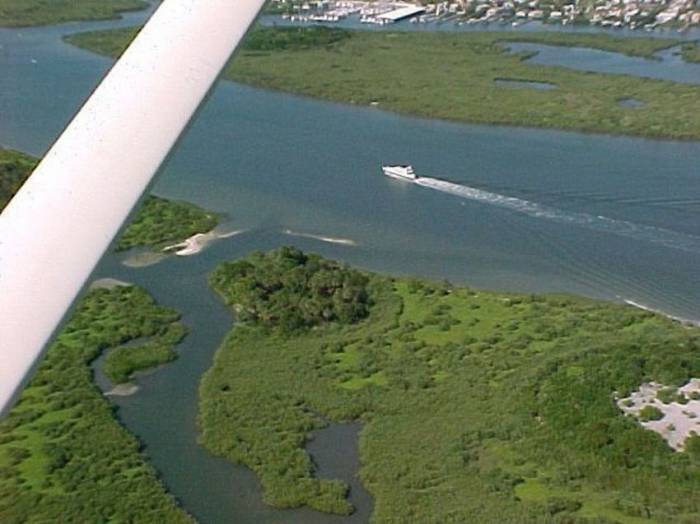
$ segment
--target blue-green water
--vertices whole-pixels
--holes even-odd
[[[164,196],[187,199],[231,216],[231,227],[248,232],[219,242],[197,257],[171,258],[148,268],[128,269],[110,254],[97,273],[142,284],[163,303],[180,309],[193,332],[182,345],[180,360],[142,378],[139,394],[117,400],[124,423],[147,443],[146,451],[171,490],[201,522],[367,522],[372,502],[356,482],[352,493],[360,511],[349,520],[306,511],[280,512],[264,507],[254,475],[212,456],[196,444],[197,382],[231,323],[231,317],[206,286],[205,276],[218,261],[289,243],[366,268],[398,274],[419,274],[487,288],[528,291],[565,291],[614,300],[628,299],[689,319],[700,317],[699,237],[700,211],[700,144],[576,134],[553,131],[463,125],[404,117],[371,109],[322,102],[225,83],[216,90],[154,188]],[[0,30],[0,143],[36,154],[44,152],[110,65],[110,61],[61,44],[59,35],[73,31],[113,26],[115,21],[34,29]],[[324,431],[310,447],[318,455],[319,473],[342,474],[351,481],[357,452],[344,446],[347,456],[332,453],[338,435],[354,440],[356,426]],[[411,162],[422,176],[448,179],[469,189],[449,192],[397,182],[379,176],[379,165],[394,162]],[[356,245],[337,244],[284,233],[287,229],[305,235],[351,239]],[[655,75],[665,64],[646,60],[637,74]],[[571,50],[561,48],[559,60],[572,60]],[[144,15],[130,14],[125,26]],[[623,67],[631,59],[614,55]]]
[[[620,74],[668,80],[676,82],[696,84],[700,83],[700,63],[688,63],[683,60],[678,46],[657,52],[654,59],[639,57],[631,57],[601,50],[571,47],[567,48],[525,43],[514,43],[507,46],[513,52],[532,52],[537,53],[526,61],[538,64],[565,67],[581,70],[605,73]]]

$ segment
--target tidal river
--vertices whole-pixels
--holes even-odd
[[[219,261],[290,243],[372,270],[448,279],[478,287],[529,292],[569,292],[612,300],[627,300],[691,320],[700,317],[699,237],[700,211],[700,144],[601,136],[503,127],[473,126],[404,117],[371,109],[315,101],[223,82],[218,87],[154,187],[160,195],[188,200],[228,215],[232,228],[247,232],[221,241],[195,257],[171,258],[148,268],[125,268],[117,257],[108,255],[97,273],[142,284],[161,302],[179,309],[193,331],[182,346],[180,360],[142,378],[138,394],[117,400],[123,422],[146,443],[146,451],[172,491],[201,522],[367,522],[372,499],[354,482],[352,496],[360,511],[348,520],[307,511],[280,512],[264,507],[254,475],[211,456],[196,444],[197,382],[231,323],[231,317],[207,287],[205,276]],[[128,14],[128,20],[0,31],[0,144],[41,155],[111,64],[109,60],[61,44],[62,33],[136,23],[144,14]],[[321,475],[342,476],[351,481],[357,467],[356,425],[323,431],[311,446]],[[420,176],[447,180],[466,189],[444,191],[380,177],[381,163],[412,163]]]

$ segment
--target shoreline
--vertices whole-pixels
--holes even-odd
[[[568,127],[559,127],[542,124],[483,120],[477,118],[467,119],[456,117],[430,115],[419,111],[412,111],[383,106],[377,101],[367,103],[341,99],[323,95],[315,95],[257,83],[238,78],[233,80],[222,76],[222,81],[228,82],[251,88],[315,101],[386,112],[400,117],[430,121],[436,121],[450,124],[470,126],[482,126],[492,128],[510,128],[514,129],[575,134],[579,134],[587,136],[597,136],[645,140],[657,142],[700,143],[700,134],[696,136],[674,136],[666,134],[658,134],[638,132],[629,132]],[[653,81],[672,82],[668,80],[648,79]]]
[[[206,233],[197,233],[187,238],[181,242],[167,246],[161,249],[161,253],[172,254],[176,256],[191,256],[199,253],[217,240],[233,237],[245,232],[245,230],[235,230],[224,233],[217,232],[216,228]]]
[[[284,457],[304,450],[313,464],[306,417],[352,420],[338,405],[354,412],[352,403],[373,426],[360,437],[363,447],[361,477],[390,481],[371,491],[374,498],[373,518],[381,521],[402,511],[406,493],[390,484],[406,466],[399,458],[388,464],[373,459],[397,445],[395,434],[424,434],[444,443],[440,450],[453,450],[452,425],[480,424],[487,404],[496,415],[483,424],[487,431],[512,423],[498,408],[513,389],[511,370],[537,373],[536,384],[550,394],[533,405],[527,394],[533,384],[518,384],[511,400],[523,411],[541,409],[554,429],[548,443],[554,446],[581,439],[592,446],[563,448],[569,458],[596,456],[598,435],[588,429],[590,413],[603,413],[605,428],[632,441],[627,427],[614,422],[623,415],[609,410],[610,396],[617,386],[616,379],[632,367],[635,384],[665,369],[661,364],[649,371],[631,365],[636,359],[660,355],[686,357],[693,354],[695,335],[664,319],[600,301],[551,296],[530,297],[503,293],[475,293],[471,288],[451,287],[406,277],[388,280],[386,287],[375,285],[370,299],[375,309],[361,323],[297,332],[272,332],[280,327],[264,307],[274,311],[287,301],[294,303],[312,299],[318,291],[292,283],[292,297],[265,301],[266,282],[284,282],[298,270],[286,259],[271,251],[241,259],[261,271],[243,266],[225,266],[209,280],[227,304],[255,304],[258,319],[273,319],[249,323],[244,331],[234,325],[200,384],[200,410],[205,446],[219,456],[245,464],[257,473],[267,500],[277,501],[286,477],[273,484],[263,473],[279,469]],[[661,329],[674,344],[647,345],[630,354],[626,341],[636,344],[638,332],[623,330],[631,325]],[[503,388],[460,423],[465,397],[480,395],[472,385],[481,380],[484,388]],[[502,363],[502,348],[513,348],[519,343],[536,351],[524,351],[508,363],[509,370],[497,378],[485,371]],[[276,392],[282,389],[310,391],[302,402],[308,405],[283,420],[279,413],[290,413],[289,403]],[[408,334],[419,334],[422,345],[414,357],[407,350],[400,360],[380,357],[394,352]],[[550,460],[539,441],[528,442],[524,453],[540,472]],[[440,414],[426,423],[426,406],[413,399],[424,398],[427,379]],[[640,452],[651,461],[664,452],[661,446],[648,444],[639,430]],[[436,458],[425,446],[416,452],[414,439],[405,440],[399,457],[412,452]],[[490,441],[476,433],[469,441],[469,450],[489,449]],[[582,470],[581,478],[591,487],[599,485],[597,465],[590,470]],[[294,504],[313,506],[315,490],[301,490]],[[360,355],[368,345],[377,364],[369,372]],[[585,502],[592,507],[612,503],[604,495],[586,496]],[[523,451],[523,442],[517,437],[503,438],[506,449]],[[554,356],[560,357],[567,364],[538,373]],[[653,488],[673,492],[677,487],[662,477]],[[416,373],[414,383],[409,382],[407,369],[424,369],[428,379]],[[367,386],[375,403],[366,408],[364,393],[354,393]],[[614,472],[633,480],[635,474],[623,466]],[[490,322],[476,335],[474,319]],[[456,505],[453,513],[473,514],[473,509]],[[525,423],[534,428],[542,421],[533,415]],[[231,412],[244,421],[242,427],[232,422]],[[584,385],[569,395],[571,381]],[[577,497],[579,484],[564,487]],[[400,421],[384,414],[402,412]],[[684,427],[679,423],[675,434],[682,438]],[[470,335],[469,349],[458,349]],[[295,436],[280,443],[279,434]],[[535,473],[522,482],[537,482]],[[477,521],[498,522],[498,518],[482,518]],[[394,326],[406,326],[398,335]],[[625,331],[624,339],[618,340],[616,334]],[[443,451],[442,457],[449,457],[453,451]],[[538,344],[552,344],[543,351]],[[535,336],[522,340],[525,332]],[[454,394],[464,386],[464,395]],[[259,399],[267,400],[263,410]],[[260,256],[276,262],[276,267]],[[417,515],[405,514],[409,521]]]
[[[100,278],[91,282],[88,288],[89,290],[98,289],[112,289],[118,287],[125,287],[134,286],[133,283],[109,277]]]
[[[584,108],[585,98],[596,97],[595,93],[601,89],[619,91],[620,95],[626,94],[625,79],[628,75],[580,71],[559,66],[541,66],[516,62],[504,52],[480,56],[481,60],[489,58],[505,60],[503,73],[523,75],[523,66],[538,77],[532,80],[556,83],[565,94],[573,90],[581,100],[577,109],[583,121],[574,126],[561,104],[561,93],[554,97],[556,119],[547,113],[534,115],[522,111],[485,114],[472,108],[456,114],[443,106],[427,110],[424,104],[417,104],[411,99],[390,99],[379,100],[368,92],[351,93],[347,92],[336,93],[315,85],[302,87],[296,84],[294,74],[281,71],[273,80],[264,75],[264,67],[279,68],[282,64],[296,72],[292,66],[305,67],[303,60],[295,51],[286,51],[286,62],[280,62],[278,53],[273,52],[263,58],[258,55],[247,55],[245,50],[237,57],[236,68],[227,70],[222,78],[233,83],[273,92],[351,106],[378,109],[402,116],[460,124],[545,130],[596,135],[626,137],[665,141],[700,142],[700,131],[696,128],[687,129],[674,120],[666,119],[660,123],[653,120],[663,113],[649,116],[648,111],[635,115],[621,113],[614,102],[588,119],[591,107]],[[552,42],[543,37],[549,32],[524,33],[521,39],[512,39],[494,32],[480,31],[463,33],[405,33],[420,39],[434,34],[448,39],[463,35],[470,40],[503,43],[527,43],[560,47],[597,49],[629,56],[645,56],[606,46],[565,44],[560,41]],[[659,98],[659,105],[669,102],[668,89],[676,89],[680,91],[698,89],[698,84],[686,84],[667,79],[638,77],[648,97]],[[373,43],[383,35],[403,35],[401,31],[385,33],[352,28],[342,30]],[[86,41],[68,41],[69,44],[97,54],[115,56],[113,50],[100,50],[85,36]],[[504,98],[506,102],[519,107],[531,100],[532,96],[520,94]],[[620,123],[608,125],[607,120],[610,115],[624,120],[624,126]],[[479,73],[472,56],[472,64],[465,66],[473,74]],[[561,33],[573,41],[581,37],[575,34]],[[592,74],[597,78],[595,85],[588,85]],[[350,52],[340,47],[340,57]],[[109,37],[119,44],[119,35]],[[586,89],[582,93],[580,84],[583,79]],[[485,86],[478,85],[476,91],[483,92]],[[671,46],[654,51],[658,53]],[[405,47],[410,50],[410,46],[404,42]],[[650,128],[649,121],[655,122]]]
[[[225,232],[218,232],[218,227],[206,233],[197,233],[176,244],[169,245],[159,249],[145,247],[137,248],[133,248],[131,253],[121,260],[121,264],[130,268],[141,268],[154,265],[173,255],[182,257],[195,255],[200,253],[213,243],[219,240],[233,237],[245,232],[246,230],[236,230]]]
[[[386,26],[373,26],[365,27],[359,20],[348,17],[337,22],[318,24],[323,26],[350,30],[355,29],[374,31],[402,31],[407,32],[421,30],[426,31],[454,33],[487,31],[492,32],[561,32],[577,34],[606,34],[634,38],[655,38],[662,39],[671,37],[692,41],[700,28],[700,24],[664,24],[648,29],[638,25],[633,29],[629,25],[620,27],[606,26],[588,21],[563,24],[560,19],[554,21],[512,18],[507,20],[482,20],[454,18],[446,20],[431,20],[421,23],[416,27],[408,20]],[[261,24],[265,26],[302,27],[312,25],[305,21],[284,19],[285,12],[262,12],[261,17]],[[425,13],[416,17],[426,16]]]
[[[138,385],[130,382],[116,385],[110,390],[103,393],[104,397],[124,397],[131,396],[138,392],[140,388]]]
[[[169,266],[166,265],[159,268],[156,268],[155,273],[162,274],[169,270]],[[219,258],[214,256],[215,253],[218,253],[225,250],[221,249],[223,250],[217,251],[213,251],[209,254],[205,255],[206,256],[211,255],[211,258]],[[144,395],[148,394],[148,392],[144,390],[142,393]],[[157,445],[152,445],[151,449],[157,448]],[[183,293],[183,295],[188,295],[188,293]],[[192,255],[196,253],[188,253]],[[179,255],[182,256],[189,256],[187,255]],[[201,326],[203,331],[204,326]],[[291,243],[294,240],[290,240]],[[325,237],[328,238],[333,238],[331,237]],[[320,247],[322,245],[317,245]],[[218,246],[221,247],[223,246]],[[167,431],[166,434],[167,436]]]
[[[629,299],[618,297],[626,304],[633,307],[652,313],[657,314],[688,327],[700,327],[700,320],[693,320],[681,317],[675,316],[658,309],[653,308]]]
[[[124,6],[115,6],[111,8],[111,12],[107,12],[85,16],[79,16],[64,18],[44,19],[38,18],[30,21],[0,24],[0,29],[7,30],[13,30],[32,29],[59,26],[68,26],[73,24],[88,23],[95,23],[116,22],[124,20],[125,16],[144,14],[148,16],[157,5],[154,0],[141,0],[142,5]],[[12,13],[7,16],[11,17]]]

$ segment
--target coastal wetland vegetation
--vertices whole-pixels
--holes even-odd
[[[155,249],[161,249],[170,244],[176,244],[198,233],[205,233],[211,231],[219,222],[219,216],[188,202],[177,201],[149,195],[143,202],[135,217],[123,232],[116,244],[116,250],[121,251],[143,246]]]
[[[683,59],[688,62],[700,62],[700,44],[697,42],[693,42],[691,43],[687,43],[682,46],[681,51]]]
[[[90,365],[101,353],[133,341],[144,343],[164,340],[175,326],[180,326],[177,312],[158,305],[143,289],[133,286],[117,286],[110,289],[92,290],[81,300],[68,324],[48,351],[37,372],[8,416],[0,422],[0,521],[7,524],[31,522],[156,522],[183,523],[192,521],[160,483],[155,471],[141,455],[139,442],[119,424],[114,415],[114,408],[94,383]]]
[[[160,306],[140,287],[118,285],[112,289],[93,289],[81,300],[68,324],[48,351],[37,372],[16,405],[0,424],[0,519],[2,523],[49,522],[191,522],[190,518],[161,484],[155,471],[141,455],[139,442],[119,424],[114,415],[114,408],[94,384],[91,363],[106,351],[103,370],[113,383],[127,382],[134,372],[169,362],[178,356],[173,348],[188,333],[176,311]],[[5,206],[37,164],[37,160],[25,154],[10,150],[0,150],[0,211]]]
[[[360,420],[361,479],[376,501],[373,522],[599,523],[700,523],[700,438],[691,439],[684,454],[672,451],[661,437],[621,414],[613,399],[650,380],[677,386],[700,374],[700,337],[698,331],[641,310],[567,296],[493,293],[413,278],[398,279],[366,273],[288,247],[219,266],[210,282],[239,319],[201,383],[201,440],[211,451],[254,469],[261,481],[266,502],[279,507],[307,506],[342,515],[353,511],[343,481],[318,478],[305,446],[312,431],[335,421]],[[425,116],[467,121],[690,139],[700,136],[697,118],[698,88],[662,81],[580,72],[522,62],[527,55],[506,54],[507,41],[583,46],[648,57],[676,42],[656,39],[554,34],[470,33],[465,35],[376,33],[317,28],[255,30],[226,77],[263,87]],[[139,287],[123,286],[91,291],[80,304],[10,416],[0,423],[0,521],[5,522],[187,522],[191,519],[177,505],[140,454],[138,442],[117,423],[111,406],[93,383],[90,363],[106,350],[105,371],[116,382],[127,380],[133,371],[171,360],[174,346],[186,333],[175,311],[159,306]],[[34,158],[0,149],[0,209],[37,164]],[[34,24],[86,18],[71,11],[99,4],[113,8],[88,17],[110,17],[138,0],[72,2],[59,18],[47,19],[53,10],[33,11]],[[116,56],[136,30],[72,36],[70,42]],[[126,243],[159,246],[168,239],[151,237],[157,217],[172,216],[161,199],[151,199],[153,218]],[[497,78],[554,83],[558,88],[550,91],[499,89],[492,85]],[[12,21],[5,6],[30,6],[47,2],[0,0],[0,25],[31,25]],[[617,100],[631,97],[645,101],[645,107],[632,111],[618,107]],[[687,45],[683,55],[690,61],[698,52]]]
[[[117,243],[116,250],[123,250],[138,246],[161,247],[167,243],[180,241],[195,233],[208,231],[216,225],[218,218],[215,214],[208,213],[189,203],[172,201],[154,196],[148,196],[135,218],[126,229]],[[177,355],[173,348],[188,334],[186,328],[177,321],[178,315],[171,310],[171,321],[158,336],[151,336],[146,340],[118,347],[109,352],[105,360],[103,369],[108,378],[115,384],[127,382],[134,372],[163,364],[175,359]],[[38,161],[34,158],[21,152],[0,148],[0,209],[1,211],[35,168]]]
[[[152,195],[145,198],[140,208],[115,244],[115,250],[122,251],[137,247],[147,247],[155,249],[161,249],[169,244],[176,244],[197,233],[204,233],[213,229],[219,222],[220,217],[216,214],[202,209],[190,203],[166,199]],[[20,152],[0,148],[0,209],[4,207],[32,172],[38,162],[35,158]]]
[[[149,337],[146,341],[138,341],[134,343],[117,347],[108,352],[102,370],[112,383],[119,384],[128,382],[134,372],[153,368],[160,365],[165,364],[177,358],[177,354],[174,349],[176,345],[180,343],[187,334],[187,330],[183,324],[173,321],[180,317],[172,311],[173,322],[165,326],[163,330],[156,336]]]
[[[121,12],[145,9],[149,4],[142,0],[0,0],[0,26],[7,27],[18,27],[56,24],[71,21],[84,21],[110,19],[117,18]]]
[[[425,117],[476,123],[552,128],[576,131],[694,140],[700,138],[700,86],[631,76],[588,72],[527,62],[530,52],[508,53],[508,43],[525,42],[547,45],[588,47],[653,59],[656,52],[682,44],[681,40],[646,37],[618,37],[605,34],[505,32],[469,32],[463,33],[354,31],[318,26],[314,27],[259,27],[253,30],[223,76],[227,79],[255,86],[341,102],[375,106],[382,109]],[[71,35],[65,39],[74,45],[112,56],[118,56],[139,29],[129,28]],[[556,89],[544,90],[498,87],[496,80],[511,80],[554,84]],[[633,109],[619,105],[619,100],[631,98],[641,101],[645,105]],[[686,45],[685,57],[696,56],[697,46]]]
[[[361,420],[359,476],[376,501],[372,522],[479,523],[700,523],[700,463],[697,452],[674,452],[659,434],[647,430],[616,407],[616,395],[626,395],[648,380],[677,386],[700,374],[700,331],[640,309],[569,296],[495,293],[413,278],[394,278],[361,272],[287,247],[218,266],[209,280],[239,320],[216,354],[213,367],[204,375],[200,389],[201,442],[212,452],[252,468],[260,478],[266,502],[279,507],[307,506],[344,515],[352,510],[343,481],[317,478],[305,445],[313,431],[331,422]]]
[[[33,157],[17,151],[0,148],[0,210],[4,209],[7,204],[24,182],[36,166],[38,161]]]

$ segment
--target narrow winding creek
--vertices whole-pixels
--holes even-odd
[[[146,452],[172,493],[203,523],[318,522],[368,522],[373,502],[356,479],[358,424],[334,425],[319,432],[309,446],[320,476],[342,478],[352,483],[352,500],[359,510],[349,518],[328,516],[308,510],[278,511],[264,506],[256,477],[248,470],[212,456],[197,444],[197,390],[199,380],[231,325],[233,318],[207,286],[206,275],[220,261],[289,243],[372,270],[448,279],[473,286],[529,292],[570,292],[612,300],[630,300],[686,319],[700,317],[700,283],[697,251],[678,248],[672,239],[696,239],[700,232],[700,144],[501,127],[463,125],[400,116],[375,110],[311,100],[224,82],[217,89],[154,188],[162,196],[189,200],[230,217],[232,227],[246,232],[218,242],[196,257],[170,257],[150,267],[124,267],[121,256],[107,255],[95,277],[112,277],[142,285],[164,304],[179,309],[192,332],[180,347],[181,359],[139,378],[140,391],[129,397],[113,397],[124,424],[144,442]],[[131,25],[143,19],[144,13],[131,13],[121,21],[69,24],[47,28],[0,30],[0,143],[41,156],[110,65],[110,61],[60,43],[61,35],[77,31]],[[697,66],[680,63],[672,53],[652,62],[588,50],[538,47],[537,62],[700,83]],[[462,198],[426,187],[395,182],[379,176],[380,164],[409,161],[421,176],[446,179],[496,199]],[[595,225],[607,219],[626,226],[618,231],[552,218],[546,213],[525,213],[497,203],[518,200],[567,216],[590,217]],[[644,236],[649,232],[669,238],[652,241]]]
[[[275,234],[265,238],[244,236],[230,245],[217,244],[198,257],[172,257],[152,266],[134,269],[123,267],[117,257],[107,257],[98,273],[143,285],[160,301],[183,312],[183,322],[191,328],[191,333],[179,347],[180,358],[174,362],[138,378],[139,390],[134,396],[110,397],[120,407],[119,414],[126,426],[137,434],[146,445],[146,452],[170,489],[190,512],[202,522],[230,522],[235,515],[235,522],[248,523],[268,522],[277,523],[367,522],[373,502],[355,476],[358,464],[357,443],[358,424],[336,425],[320,431],[310,445],[320,475],[328,474],[348,481],[351,486],[351,499],[358,509],[350,518],[332,517],[306,509],[279,511],[264,505],[255,475],[248,468],[234,466],[225,460],[213,456],[197,444],[197,428],[196,424],[199,378],[210,366],[214,352],[232,325],[231,314],[208,288],[206,276],[218,260],[244,255],[253,249],[268,249],[284,241]],[[221,248],[235,247],[234,252],[220,253]]]

